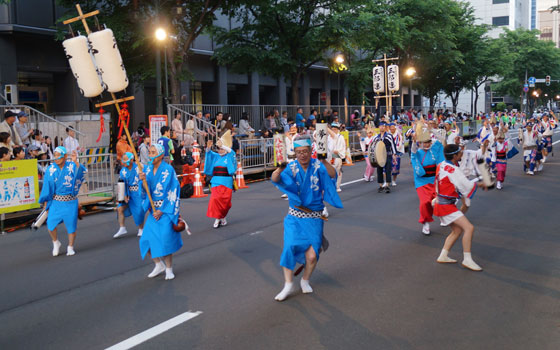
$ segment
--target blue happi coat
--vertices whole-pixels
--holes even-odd
[[[143,259],[149,251],[154,259],[172,254],[180,249],[183,244],[180,233],[173,230],[172,225],[177,224],[180,210],[180,185],[173,167],[165,162],[161,162],[155,174],[153,172],[153,165],[148,165],[145,170],[146,174],[146,179],[156,210],[161,210],[163,214],[160,219],[156,221],[151,210],[150,202],[141,181],[140,182],[143,200],[142,204],[143,210],[150,211],[146,221],[142,235],[139,242],[140,250]]]
[[[204,174],[208,175],[213,177],[210,182],[213,187],[222,185],[227,187],[233,190],[233,176],[237,170],[237,166],[234,152],[230,152],[222,156],[218,153],[210,150],[207,150],[205,155]],[[230,176],[213,176],[214,168],[217,166],[226,168]]]
[[[54,195],[76,197],[84,180],[84,177],[87,170],[82,164],[78,168],[75,163],[67,160],[62,169],[54,163],[47,167],[43,180],[43,185],[39,199],[39,203],[46,203],[49,213],[47,219],[47,226],[48,230],[53,231],[59,223],[64,222],[68,233],[72,234],[76,232],[78,213],[78,199],[74,199],[69,201],[63,201],[53,200]]]
[[[426,174],[424,167],[433,166],[434,170],[437,165],[445,160],[443,152],[443,146],[440,142],[436,140],[428,151],[426,151],[420,148],[415,152],[411,152],[411,161],[413,169],[415,188],[421,187],[428,184],[435,184],[435,171],[433,176],[425,176]]]
[[[136,225],[140,225],[143,223],[145,215],[145,211],[142,206],[142,200],[139,177],[138,178],[139,170],[138,165],[132,162],[132,169],[130,169],[123,167],[120,172],[119,177],[125,184],[125,194],[129,199],[128,203],[119,203],[119,206],[126,205],[128,206],[124,211],[125,218],[132,215]],[[137,190],[133,188],[137,186]]]
[[[312,158],[306,172],[301,166],[297,160],[289,163],[287,167],[281,174],[281,179],[280,183],[274,183],[277,188],[288,195],[290,207],[294,209],[299,205],[318,212],[324,209],[324,201],[338,208],[344,207],[336,190],[336,176],[334,179],[330,177],[324,165],[317,159]],[[319,218],[301,218],[288,214],[284,221],[284,247],[279,265],[294,270],[296,263],[305,264],[305,253],[310,246],[313,247],[318,260],[323,237],[323,220]]]

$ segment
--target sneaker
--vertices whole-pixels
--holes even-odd
[[[227,221],[226,218],[224,218],[220,220],[220,224],[221,226],[225,226],[227,225]]]
[[[532,171],[528,171],[527,174],[532,176],[533,174],[534,176],[534,172]]]
[[[213,228],[216,229],[220,226],[220,219],[216,219],[213,225]]]
[[[383,187],[379,187],[378,189],[378,193],[382,193],[384,190],[384,188]]]
[[[69,246],[71,245],[67,246],[67,254],[65,255],[70,256],[71,256],[75,255],[75,250],[74,252],[73,246]]]
[[[60,240],[59,242],[58,240],[53,242],[53,246],[52,255],[55,257],[59,255],[59,251],[61,246]]]
[[[386,188],[385,186],[385,193],[390,193],[391,191],[388,185]]]
[[[537,169],[537,171],[541,172],[543,169],[543,164],[542,163],[540,164],[539,165]]]
[[[120,237],[126,234],[127,234],[127,229],[124,227],[120,227],[120,228],[117,233],[113,235],[114,240],[115,239]]]
[[[425,235],[429,235],[431,234],[430,229],[430,227],[429,223],[425,223],[423,224],[422,233]]]
[[[282,193],[281,198],[288,198],[288,195],[287,194],[283,194]]]
[[[482,268],[471,259],[471,260],[464,259],[462,263],[462,266],[473,271],[482,271]]]
[[[398,184],[394,181],[392,181],[391,184],[392,187],[396,187],[397,185]]]

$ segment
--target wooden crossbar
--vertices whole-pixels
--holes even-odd
[[[76,6],[79,16],[65,21],[63,23],[64,25],[72,23],[81,20],[87,34],[90,34],[91,32],[88,25],[86,21],[86,18],[94,16],[100,14],[99,10],[96,10],[86,14],[83,14],[82,10],[79,4],[76,4]]]
[[[133,100],[136,98],[133,96],[131,96],[119,99],[115,99],[115,97],[113,94],[113,100],[101,103],[95,105],[96,108],[98,108],[106,106],[115,104],[117,107],[117,109],[121,109],[118,107],[118,103],[126,102],[127,101]]]

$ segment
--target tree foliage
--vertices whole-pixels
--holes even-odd
[[[345,38],[349,36],[349,29],[342,25],[342,14],[351,10],[356,1],[328,0],[256,0],[230,12],[234,21],[240,25],[230,29],[214,27],[213,36],[218,45],[214,53],[214,59],[221,65],[228,65],[233,72],[246,73],[254,71],[277,78],[287,77],[291,82],[293,104],[300,102],[298,90],[301,79],[311,66],[322,62],[328,64],[332,61],[335,51],[345,46]]]

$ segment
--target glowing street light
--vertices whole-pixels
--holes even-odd
[[[167,38],[167,34],[165,30],[166,29],[161,28],[157,28],[155,32],[155,36],[158,41],[162,41],[166,39]]]
[[[336,56],[335,61],[335,62],[339,64],[343,64],[345,60],[343,55],[341,54],[340,54]]]
[[[405,74],[406,76],[411,77],[415,75],[416,73],[416,71],[414,67],[410,67],[406,70]]]

